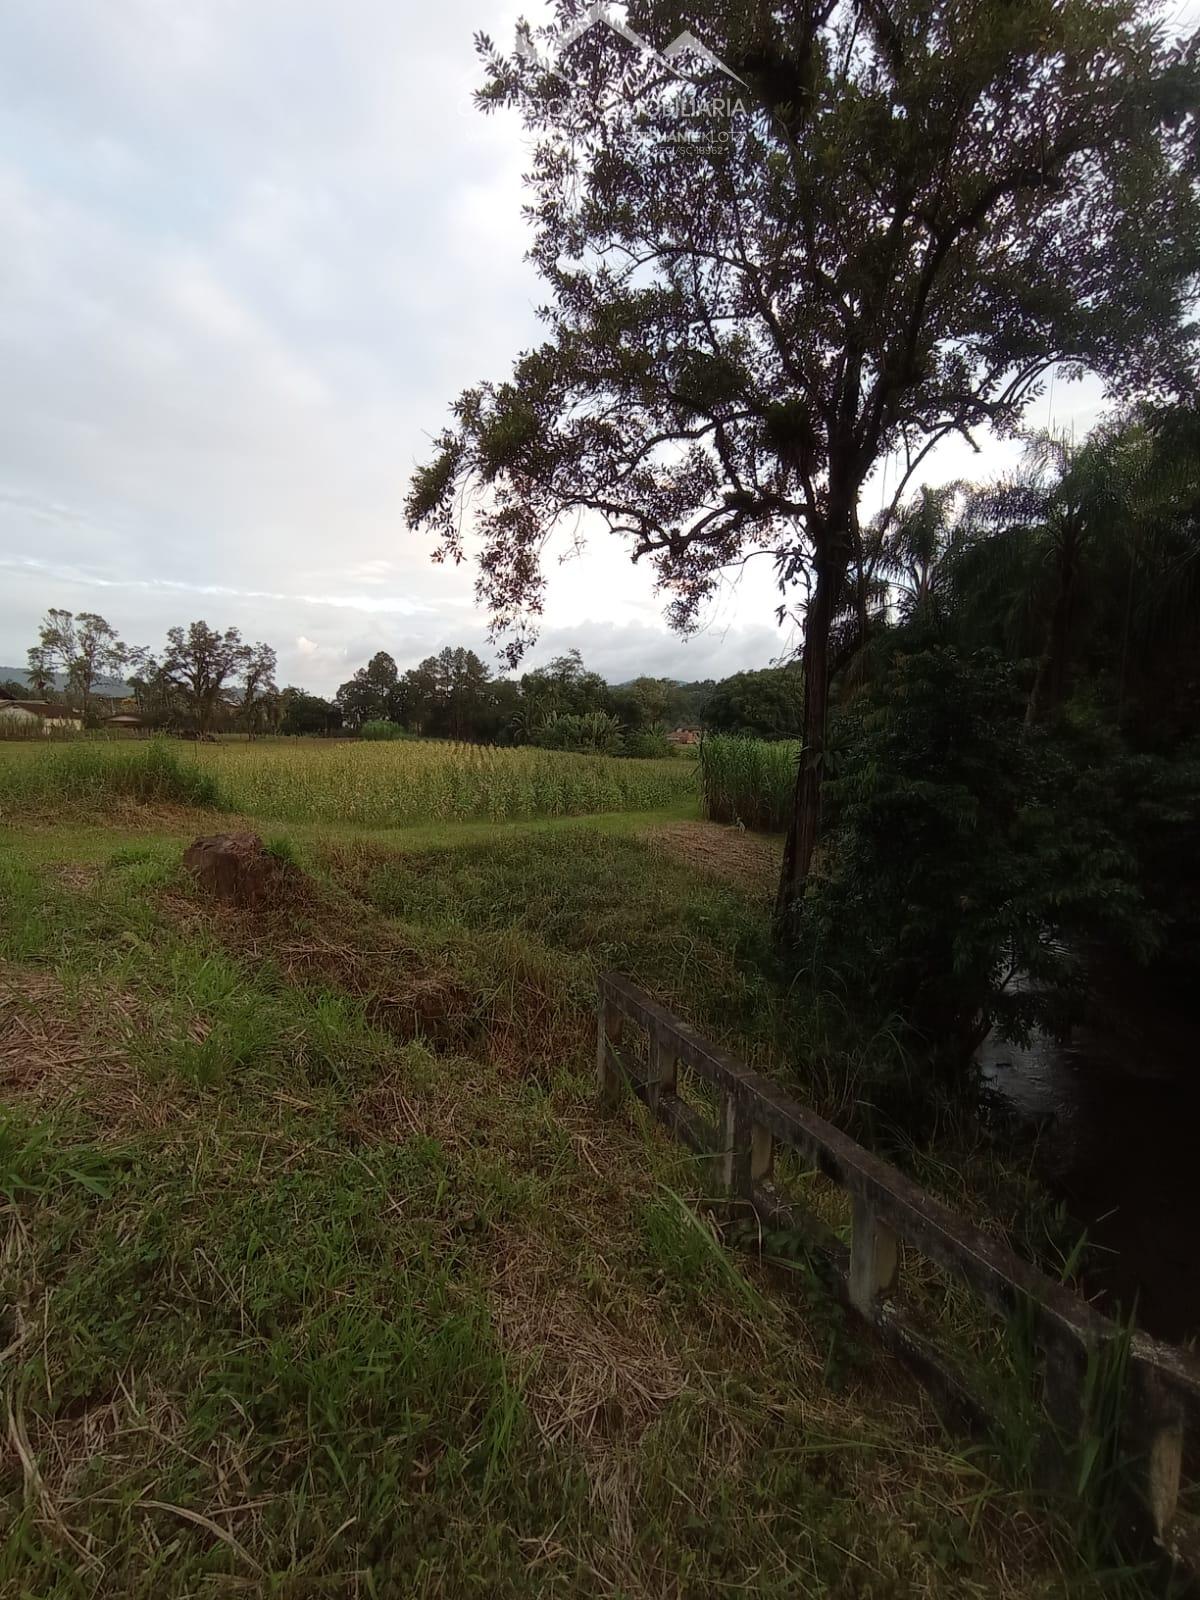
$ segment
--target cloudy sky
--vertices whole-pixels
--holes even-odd
[[[523,144],[515,124],[473,112],[475,29],[508,40],[518,9],[497,0],[440,0],[428,6],[366,0],[3,0],[0,32],[0,663],[20,665],[47,605],[103,612],[129,642],[158,645],[167,626],[199,617],[277,646],[282,679],[328,692],[380,647],[405,667],[447,642],[487,647],[469,573],[433,566],[427,541],[403,528],[406,480],[463,385],[505,373],[514,354],[534,338],[536,289],[519,214]],[[555,569],[538,658],[578,643],[590,665],[616,680],[644,671],[693,678],[764,664],[790,644],[772,623],[776,598],[766,573],[751,573],[720,597],[700,634],[684,644],[666,631],[651,580],[611,539]],[[1097,397],[1058,392],[1036,420],[1090,421]],[[981,468],[953,452],[934,465],[934,477]]]

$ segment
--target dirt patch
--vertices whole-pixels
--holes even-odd
[[[102,868],[93,864],[70,864],[59,867],[54,874],[62,887],[72,894],[88,894],[97,886],[102,875]]]
[[[297,902],[304,897],[305,881],[299,867],[269,851],[260,836],[249,831],[211,835],[197,839],[183,854],[183,864],[202,890],[217,900],[241,909],[251,910]]]
[[[739,828],[708,822],[680,822],[647,829],[642,836],[672,857],[702,872],[756,891],[769,892],[776,886],[782,855],[782,841],[777,837],[754,834]]]

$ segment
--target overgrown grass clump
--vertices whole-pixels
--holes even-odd
[[[387,718],[376,718],[365,721],[359,729],[359,737],[369,742],[383,742],[408,739],[414,737],[397,723]]]
[[[786,829],[794,785],[800,746],[790,741],[768,741],[733,735],[709,735],[698,750],[704,814],[714,822],[735,823],[758,831],[777,832]]]
[[[85,742],[0,749],[0,804],[5,808],[43,808],[48,812],[64,804],[102,809],[109,803],[122,800],[218,809],[223,803],[219,777],[169,741],[156,739],[144,744]]]

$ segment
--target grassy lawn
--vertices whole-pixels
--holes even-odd
[[[144,816],[27,817],[6,828],[0,848],[0,1192],[3,1196],[5,1474],[0,1593],[47,1596],[337,1595],[1020,1596],[1111,1593],[1054,1526],[942,1433],[916,1389],[848,1326],[810,1273],[781,1277],[725,1250],[691,1206],[705,1194],[705,1172],[633,1109],[601,1121],[591,1103],[595,973],[623,967],[708,1031],[769,1064],[788,1015],[765,958],[765,896],[696,865],[656,838],[680,813],[410,832],[260,823],[298,863],[294,893],[273,911],[241,913],[207,903],[179,867],[182,844],[220,820],[159,805]]]

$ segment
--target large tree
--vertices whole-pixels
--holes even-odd
[[[1196,451],[1197,415],[1169,413],[1165,416],[1137,415],[1098,426],[1082,444],[1050,433],[1031,435],[1020,470],[972,496],[946,571],[963,630],[1038,661],[1026,711],[1029,723],[1053,717],[1070,695],[1074,671],[1085,666],[1095,688],[1111,692],[1118,718],[1126,710],[1130,690],[1158,676],[1158,665],[1177,672],[1196,659],[1195,641],[1200,634],[1200,546],[1194,509],[1200,504],[1200,459]]]
[[[260,642],[245,648],[240,667],[241,690],[238,713],[250,739],[264,730],[279,713],[279,694],[275,679],[277,660],[275,649]]]
[[[287,686],[280,692],[279,699],[281,716],[280,731],[288,735],[308,735],[325,734],[340,727],[342,719],[341,711],[333,702],[295,686]]]
[[[1195,381],[1196,332],[1183,326],[1200,259],[1196,165],[1197,43],[1173,44],[1140,0],[722,0],[695,9],[691,23],[720,62],[692,53],[699,88],[678,77],[682,55],[667,61],[599,21],[562,46],[562,31],[589,20],[584,0],[557,0],[558,28],[523,34],[510,56],[479,40],[488,76],[484,104],[516,106],[535,141],[529,176],[534,261],[549,290],[546,341],[520,358],[509,381],[464,391],[432,461],[414,476],[407,516],[437,534],[441,558],[464,560],[469,536],[480,540],[478,592],[518,656],[543,598],[542,549],[556,523],[598,520],[656,564],[675,625],[689,627],[725,568],[758,551],[774,556],[785,602],[804,608],[804,749],[779,894],[787,912],[805,879],[818,832],[833,626],[840,613],[864,605],[858,503],[865,479],[888,457],[897,499],[938,439],[984,427],[1011,431],[1048,368],[1095,372],[1112,387],[1187,388]],[[661,50],[685,25],[673,2],[636,0],[627,23]]]
[[[121,672],[131,653],[105,618],[97,614],[84,612],[76,614],[61,608],[50,608],[39,628],[39,643],[28,652],[31,681],[44,685],[56,669],[64,674],[68,693],[85,717],[89,713],[94,684],[103,676]]]
[[[351,678],[338,687],[336,703],[347,725],[355,729],[368,721],[386,719],[396,720],[399,675],[397,665],[389,653],[381,651],[375,654],[367,664],[357,670]]]
[[[737,673],[717,684],[705,703],[703,713],[704,726],[713,732],[743,735],[772,740],[793,739],[799,734],[803,696],[803,675],[796,665]]]
[[[168,630],[163,670],[175,684],[200,734],[211,733],[226,702],[226,689],[243,671],[249,653],[238,629],[214,630],[205,621],[195,621],[185,629],[178,626]]]

